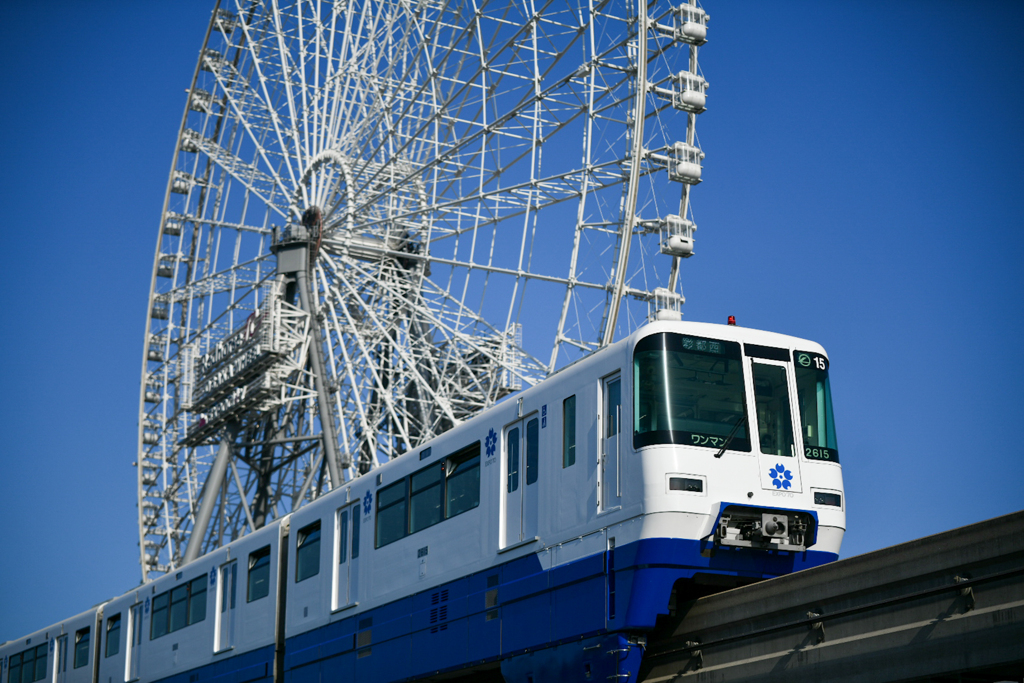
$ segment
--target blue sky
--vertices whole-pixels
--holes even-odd
[[[1024,104],[1024,5],[999,2],[942,2],[808,3],[706,3],[712,22],[700,63],[712,89],[697,131],[706,156],[703,182],[693,192],[698,254],[683,267],[686,319],[720,322],[735,314],[740,324],[815,339],[830,352],[839,442],[848,497],[846,557],[1024,508],[1024,466],[1015,442],[1024,373],[1016,360],[1022,325],[1024,234],[1024,133],[1018,120]],[[41,7],[10,5],[0,26],[3,92],[0,203],[6,245],[0,297],[0,409],[7,425],[0,453],[0,516],[5,530],[0,562],[0,641],[22,635],[133,587],[139,580],[135,502],[136,415],[145,308],[163,194],[185,96],[211,6],[196,4],[102,2]]]

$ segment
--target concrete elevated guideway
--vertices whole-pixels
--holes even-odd
[[[987,682],[1024,680],[1024,511],[800,572],[683,603],[651,636],[638,679],[647,683],[759,681],[886,681]]]

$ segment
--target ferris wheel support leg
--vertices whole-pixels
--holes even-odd
[[[336,488],[342,484],[337,447],[337,441],[333,413],[325,380],[326,372],[322,353],[322,344],[316,312],[312,306],[307,271],[303,268],[296,270],[296,275],[301,307],[310,314],[312,342],[310,346],[310,356],[313,366],[315,387],[317,395],[322,434],[322,441],[332,488]]]
[[[193,525],[183,559],[183,564],[187,564],[200,556],[203,540],[215,506],[217,502],[230,460],[234,442],[241,427],[236,420],[228,423],[218,449],[217,455],[203,486],[200,498],[200,506]]]

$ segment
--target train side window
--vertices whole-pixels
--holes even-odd
[[[409,525],[409,533],[414,533],[438,523],[442,520],[442,510],[444,502],[444,483],[445,463],[442,461],[413,474],[410,479],[411,486],[409,512],[410,516]]]
[[[77,631],[75,637],[75,644],[73,668],[80,668],[89,664],[89,653],[90,631],[89,627]]]
[[[191,625],[205,620],[207,605],[207,589],[206,585],[207,576],[203,574],[190,582],[189,587],[189,595],[187,625]]]
[[[302,581],[318,574],[320,567],[320,522],[319,520],[299,530],[297,537],[296,568],[296,583]]]
[[[573,395],[563,401],[563,468],[571,466],[575,463],[576,455],[576,396]]]
[[[450,518],[469,510],[478,507],[480,499],[480,441],[446,458],[446,485],[447,493],[445,518]]]
[[[507,475],[507,492],[511,493],[519,489],[519,458],[520,436],[518,427],[509,430],[507,436],[507,466],[508,470]]]
[[[188,592],[188,584],[184,584],[173,589],[170,593],[169,624],[169,632],[173,632],[182,628],[187,624]]]
[[[353,560],[359,558],[360,540],[360,520],[359,507],[358,505],[353,508],[352,517],[352,543],[351,556]]]
[[[106,628],[106,638],[105,657],[110,657],[118,654],[120,641],[121,618],[121,614],[119,613],[107,619]]]
[[[380,489],[377,495],[377,506],[375,547],[379,548],[401,539],[407,535],[407,489],[408,479],[404,478],[399,481]]]
[[[269,593],[270,565],[270,555],[271,549],[268,545],[249,554],[247,589],[247,603],[266,597]]]
[[[535,418],[527,422],[526,427],[526,485],[534,484],[538,479],[539,473],[539,420]]]
[[[607,390],[608,418],[606,422],[606,438],[610,438],[619,434],[619,424],[621,405],[621,382],[614,380],[607,382]]]
[[[8,683],[31,683],[42,680],[46,677],[47,649],[48,644],[44,643],[11,656],[8,663]]]
[[[338,564],[346,563],[347,557],[348,531],[348,509],[339,510],[338,517]]]
[[[45,642],[35,648],[35,666],[33,676],[33,681],[45,680],[47,669],[47,646]],[[88,634],[88,627],[85,632]]]
[[[170,592],[164,592],[154,597],[152,604],[151,633],[150,640],[159,638],[168,633],[168,620],[167,616],[169,604]]]

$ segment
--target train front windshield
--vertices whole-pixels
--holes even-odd
[[[718,449],[725,447],[739,451],[751,451],[746,410],[741,349],[739,343],[666,333],[662,333],[640,339],[634,353],[634,448],[656,444],[683,444]]]
[[[793,355],[798,397],[800,408],[801,429],[803,436],[805,456],[810,459],[834,462],[839,461],[828,370],[829,364],[828,359],[818,353],[795,351]]]

